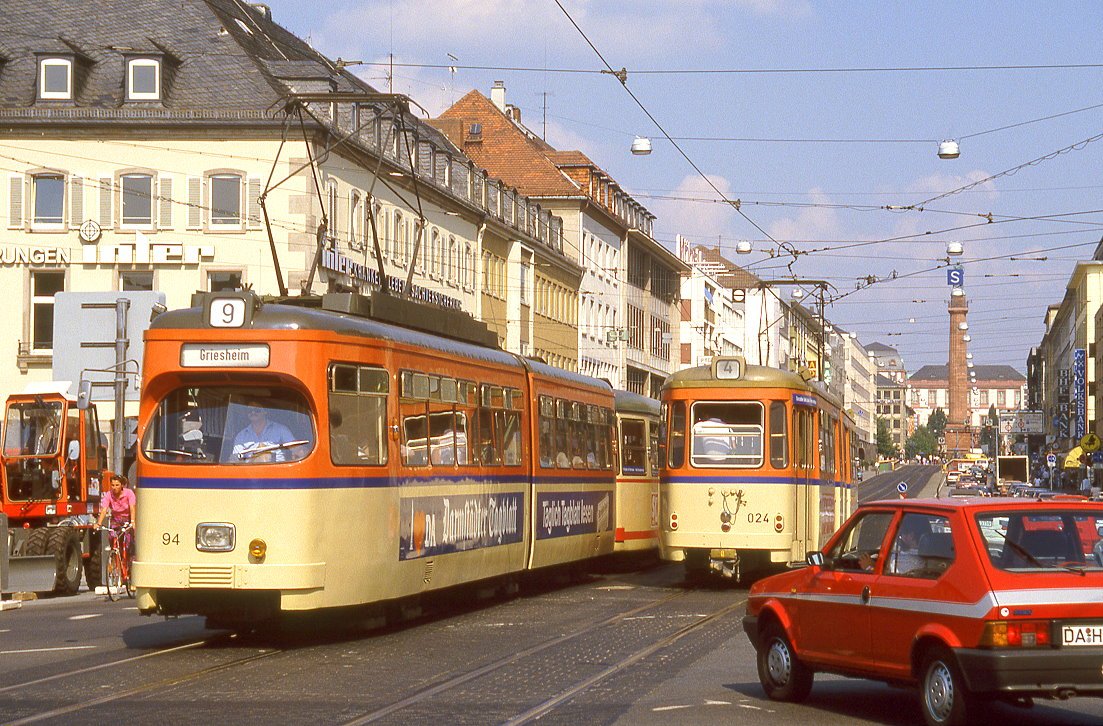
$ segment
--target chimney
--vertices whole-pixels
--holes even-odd
[[[518,107],[511,105],[506,105],[506,113],[509,118],[518,123],[520,123],[521,119],[521,111]]]
[[[271,21],[272,19],[272,12],[269,6],[265,4],[261,3],[251,3],[252,7],[259,12],[264,19]]]
[[[491,100],[498,109],[504,113],[506,112],[505,95],[506,89],[503,81],[496,80],[491,90]]]

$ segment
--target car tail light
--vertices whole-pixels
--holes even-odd
[[[981,640],[981,645],[992,647],[1026,647],[1047,646],[1051,645],[1051,635],[1052,625],[1050,621],[995,621],[986,623]]]

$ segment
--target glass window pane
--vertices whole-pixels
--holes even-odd
[[[242,286],[242,273],[235,271],[208,272],[209,290],[213,292],[241,290]]]
[[[240,223],[241,215],[241,202],[240,195],[241,181],[240,177],[232,175],[223,175],[219,176],[212,176],[210,180],[211,188],[211,224],[235,225]]]
[[[123,291],[152,291],[154,283],[153,271],[144,271],[132,272],[120,272],[120,289]]]
[[[130,67],[131,69],[131,92],[134,94],[153,95],[158,93],[158,70],[157,66],[147,62],[143,63],[132,63]]]
[[[145,175],[127,175],[122,177],[122,223],[130,225],[148,225],[152,223],[152,177]]]
[[[61,176],[39,176],[34,178],[34,223],[39,224],[61,224],[63,220],[64,180]]]
[[[52,94],[68,94],[70,91],[69,81],[70,67],[68,63],[50,62],[44,64],[43,77],[43,91]]]

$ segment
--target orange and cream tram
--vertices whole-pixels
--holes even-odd
[[[618,457],[613,393],[610,385],[496,349],[494,336],[467,316],[436,308],[426,317],[423,307],[387,296],[331,295],[289,303],[264,302],[251,292],[196,294],[192,308],[160,314],[147,332],[140,426],[137,555],[133,570],[140,611],[147,614],[204,614],[219,622],[257,621],[285,613],[392,601],[464,583],[512,576],[537,568],[573,565],[614,551],[615,467]]]
[[[745,364],[742,358],[717,358],[712,365],[683,370],[670,377],[662,390],[663,446],[660,482],[661,506],[661,557],[684,562],[688,575],[699,575],[713,570],[747,578],[792,561],[803,560],[807,552],[817,550],[853,510],[851,421],[833,398],[798,375],[776,369]]]
[[[617,390],[614,395],[620,453],[619,472],[616,479],[616,515],[615,548],[616,552],[643,551],[657,552],[659,535],[658,436],[660,403],[654,399],[630,392]]]

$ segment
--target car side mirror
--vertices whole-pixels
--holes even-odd
[[[822,552],[817,551],[806,554],[806,560],[809,565],[816,567],[823,567],[825,562],[824,556]]]
[[[80,455],[80,442],[76,440],[73,440],[69,442],[67,450],[67,456],[68,460],[73,461],[78,459]]]

